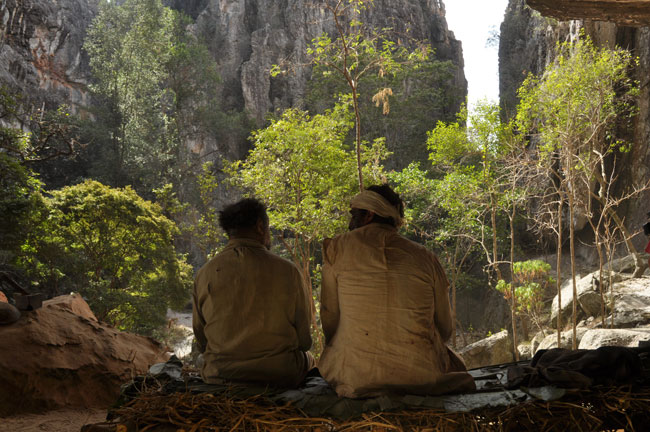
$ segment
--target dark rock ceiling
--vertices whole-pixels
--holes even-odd
[[[650,26],[650,0],[526,0],[528,6],[538,11],[544,16],[549,16],[564,21],[574,19],[589,19],[597,21],[605,21],[614,22],[620,25],[629,26]]]

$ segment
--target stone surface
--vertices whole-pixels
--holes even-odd
[[[21,314],[19,310],[14,306],[6,302],[0,302],[0,325],[8,325],[14,323],[19,320]]]
[[[615,22],[620,25],[631,26],[646,26],[650,25],[650,0],[593,0],[527,0],[527,4],[532,8],[547,16],[553,17],[560,20],[588,19],[599,21],[610,21]]]
[[[631,49],[639,62],[632,72],[633,77],[641,83],[638,101],[638,113],[635,118],[634,125],[628,132],[627,141],[635,143],[650,143],[650,86],[647,81],[650,74],[650,22],[641,27],[633,28],[617,24],[614,16],[607,13],[601,14],[593,20],[568,20],[567,16],[557,21],[550,12],[545,11],[541,14],[527,6],[533,3],[561,4],[567,7],[571,4],[589,5],[619,3],[628,18],[636,16],[632,4],[645,4],[646,13],[650,13],[650,2],[603,0],[598,1],[534,0],[510,0],[500,30],[499,61],[499,78],[501,105],[506,117],[511,117],[515,114],[518,101],[516,91],[529,73],[540,75],[553,59],[556,44],[576,39],[581,30],[599,46],[612,47],[617,46]],[[643,184],[650,176],[650,145],[634,145],[630,151],[617,160],[617,167],[623,167],[612,192],[621,195],[630,185]],[[620,215],[631,232],[638,230],[646,222],[647,204],[650,200],[650,191],[646,191],[628,202]],[[637,235],[631,239],[637,251],[642,251],[647,241],[645,237]],[[595,263],[594,250],[577,242],[577,254],[591,255]],[[591,228],[580,223],[587,231]]]
[[[553,333],[547,335],[539,344],[534,351],[535,354],[537,351],[545,349],[558,348],[557,337],[557,333]],[[560,344],[559,348],[572,349],[573,334],[573,330],[568,330],[561,333]],[[580,346],[579,345],[583,337],[589,329],[582,327],[577,327],[576,330],[576,339],[577,341],[576,346]]]
[[[641,341],[650,341],[650,328],[640,328],[635,330],[619,329],[596,329],[588,330],[582,337],[578,349],[595,349],[602,346],[614,346],[637,347]]]
[[[602,302],[599,285],[599,270],[575,281],[576,282],[577,300],[577,321],[590,316],[601,315],[601,306]],[[566,324],[570,322],[572,317],[573,299],[573,287],[572,280],[569,279],[563,283],[561,291],[561,306],[558,310],[558,295],[554,297],[551,307],[551,316],[549,324],[553,327],[557,327],[557,321],[558,311],[560,311],[561,319],[562,323]],[[617,282],[621,280],[621,276],[617,274],[612,274],[612,281]],[[605,274],[603,287],[606,291],[609,282],[609,278]]]
[[[195,28],[197,33],[208,41],[218,63],[228,104],[246,108],[261,125],[267,112],[301,104],[310,72],[306,51],[312,39],[326,32],[334,36],[335,29],[331,15],[322,4],[305,2],[267,2],[263,0],[212,0],[198,16]],[[450,60],[459,66],[455,80],[457,85],[467,88],[462,68],[463,64],[461,46],[448,29],[444,15],[444,5],[438,1],[409,1],[375,0],[374,5],[362,13],[361,21],[376,28],[390,27],[400,34],[407,34],[414,39],[429,41],[436,52],[436,57],[442,60]],[[272,78],[269,73],[272,64],[284,64],[288,60],[294,65],[293,74]]]
[[[324,2],[269,2],[265,0],[210,0],[205,8],[197,17],[194,31],[201,39],[206,41],[217,63],[222,82],[221,90],[224,108],[248,111],[259,127],[265,123],[267,114],[291,107],[303,108],[308,81],[311,76],[311,67],[306,51],[312,40],[325,33],[335,38],[335,26],[330,12],[325,9]],[[437,59],[452,62],[456,67],[455,74],[448,85],[459,89],[458,94],[444,109],[447,113],[456,113],[465,97],[467,85],[464,75],[461,44],[448,29],[443,2],[435,0],[409,1],[375,0],[372,6],[361,13],[361,22],[378,29],[391,28],[398,34],[404,34],[413,39],[430,42]],[[275,63],[288,72],[272,78],[269,71]],[[245,155],[246,148],[240,148],[238,157]],[[392,144],[389,136],[388,147]]]
[[[532,345],[530,344],[525,343],[523,344],[518,345],[517,350],[518,348],[519,358],[521,360],[529,360],[532,358],[533,354]]]
[[[49,109],[54,109],[64,102],[76,110],[89,106],[87,87],[90,77],[87,54],[81,49],[87,28],[96,13],[98,0],[63,0],[53,1],[31,0],[3,0],[0,5],[0,82],[24,94],[28,103],[38,104],[37,108],[44,106]]]
[[[465,362],[468,369],[510,362],[514,361],[512,351],[512,341],[509,336],[507,331],[504,330],[487,338],[471,344],[462,349],[459,353]]]
[[[534,355],[540,343],[544,340],[547,335],[540,331],[535,335],[531,341],[530,346],[531,351]]]
[[[613,326],[617,328],[630,328],[650,324],[650,277],[643,277],[625,280],[618,283],[614,284],[614,316]],[[606,319],[606,325],[609,326],[613,323],[611,313]],[[608,292],[606,298],[609,303],[612,299]]]
[[[12,325],[0,326],[0,380],[2,387],[0,394],[0,416],[24,412],[32,412],[62,407],[105,408],[114,402],[119,393],[120,385],[135,375],[145,373],[150,365],[167,360],[166,349],[151,339],[119,331],[96,320],[80,296],[64,296],[45,302],[41,309],[22,313],[22,317]]]

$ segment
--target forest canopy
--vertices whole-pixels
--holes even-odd
[[[457,296],[478,297],[475,293],[496,290],[509,302],[514,334],[519,322],[524,329],[543,321],[540,305],[552,292],[554,283],[545,264],[525,259],[528,251],[552,247],[561,256],[567,237],[573,254],[575,215],[586,219],[602,264],[609,259],[619,244],[631,249],[630,236],[617,212],[621,203],[648,188],[648,184],[614,187],[627,151],[632,145],[621,132],[634,115],[638,84],[627,75],[634,60],[628,51],[596,47],[587,37],[557,47],[553,61],[541,75],[528,77],[521,89],[518,116],[505,120],[497,104],[485,101],[470,111],[464,108],[453,117],[441,111],[456,90],[445,87],[454,71],[451,63],[438,61],[429,46],[394,44],[388,30],[367,29],[359,20],[342,20],[337,35],[322,35],[309,46],[314,74],[303,104],[270,114],[265,124],[254,129],[245,112],[224,112],[216,61],[203,42],[191,32],[191,19],[155,0],[127,0],[123,3],[103,2],[84,43],[93,76],[91,88],[94,104],[84,116],[75,116],[66,107],[40,116],[18,109],[22,97],[2,89],[0,205],[3,267],[33,289],[55,295],[72,291],[82,293],[97,316],[127,330],[151,335],[164,324],[168,308],[182,308],[188,301],[193,271],[223,246],[225,238],[216,225],[215,211],[240,196],[254,195],[267,203],[275,240],[274,251],[294,261],[313,292],[315,307],[320,297],[320,241],[346,230],[349,198],[364,186],[390,181],[407,202],[407,221],[402,233],[436,251],[449,274],[453,311],[458,316]],[[240,139],[247,136],[249,150],[241,160],[218,154],[216,141]],[[471,313],[456,317],[460,332],[473,326]],[[278,64],[273,73],[292,73]],[[335,36],[348,38],[350,45],[340,44]],[[318,316],[313,315],[314,330],[319,329]],[[15,124],[30,124],[28,133]],[[199,142],[213,145],[212,149],[200,147]]]

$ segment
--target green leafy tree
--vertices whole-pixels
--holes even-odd
[[[13,158],[4,153],[0,152],[0,209],[0,250],[8,256],[1,260],[8,264],[12,263],[20,251],[20,247],[33,226],[39,219],[44,207],[40,192],[42,185],[33,172]]]
[[[203,139],[235,130],[241,119],[226,115],[219,108],[217,97],[218,77],[215,64],[206,47],[193,37],[187,30],[189,19],[178,12],[163,6],[161,0],[128,0],[121,4],[104,1],[88,32],[84,47],[89,54],[94,81],[91,88],[102,102],[102,109],[96,111],[97,120],[90,123],[86,132],[92,143],[88,151],[102,155],[94,164],[94,170],[112,184],[132,184],[146,192],[170,182],[175,184],[180,194],[183,190],[180,179],[196,162],[190,148],[199,153]]]
[[[529,261],[515,262],[513,265],[513,272],[514,278],[510,283],[503,280],[498,281],[496,288],[515,309],[517,313],[521,318],[525,318],[531,320],[538,328],[543,333],[542,317],[544,312],[545,298],[549,287],[555,282],[549,275],[551,267],[548,263],[540,260],[527,260]],[[528,339],[528,328],[525,319],[522,320],[524,331],[524,339]],[[513,302],[516,298],[517,302]],[[513,298],[513,291],[515,295]]]
[[[345,146],[344,140],[353,123],[348,103],[342,103],[324,114],[311,116],[306,112],[294,109],[286,110],[280,118],[272,121],[268,127],[254,132],[252,138],[254,146],[245,160],[232,163],[228,170],[235,184],[267,203],[271,227],[278,233],[277,237],[286,252],[301,271],[307,287],[314,287],[312,280],[314,258],[320,241],[344,230],[347,223],[350,199],[355,192],[356,155]],[[377,140],[371,147],[363,147],[362,160],[365,177],[379,183],[382,175],[381,161],[387,156],[382,140]],[[313,326],[317,329],[315,307],[313,313]]]
[[[576,349],[577,301],[575,259],[575,221],[580,214],[587,215],[594,199],[616,223],[631,253],[638,258],[630,236],[613,206],[607,206],[605,192],[611,190],[610,180],[615,178],[607,169],[604,162],[614,156],[624,145],[616,137],[616,122],[634,114],[631,104],[638,91],[637,85],[627,75],[633,60],[628,50],[597,48],[588,38],[558,45],[555,59],[540,77],[529,76],[519,90],[520,102],[517,118],[521,128],[539,139],[539,158],[546,168],[556,187],[560,205],[566,201],[568,209],[569,240],[573,289],[573,309],[572,320],[574,334],[573,343]],[[601,194],[596,193],[593,184],[597,184]],[[639,261],[637,269],[643,268]]]
[[[172,221],[162,215],[160,207],[142,199],[130,188],[114,189],[94,181],[87,182],[53,191],[45,200],[48,210],[40,225],[34,227],[22,248],[22,267],[28,270],[42,291],[55,295],[73,291],[81,293],[99,319],[108,321],[121,329],[148,334],[164,323],[167,307],[178,308],[184,305],[189,296],[192,269],[176,251],[172,242],[177,229]]]
[[[354,115],[358,181],[359,189],[363,190],[361,111],[359,95],[360,83],[373,75],[382,76],[395,76],[406,63],[422,62],[428,58],[430,48],[424,47],[418,50],[410,51],[405,46],[400,46],[390,37],[388,29],[377,31],[369,29],[359,19],[361,11],[372,5],[373,1],[353,0],[329,0],[324,3],[325,8],[331,13],[336,29],[336,38],[332,39],[330,35],[324,34],[313,40],[307,52],[315,66],[315,74],[329,75],[333,73],[341,77],[346,84],[350,94]],[[389,110],[389,98],[394,93],[390,87],[374,88],[372,100],[387,114]]]
[[[517,210],[525,201],[526,195],[521,186],[521,167],[525,153],[521,140],[514,131],[514,124],[501,122],[498,105],[481,101],[470,115],[464,109],[459,113],[457,122],[445,123],[441,122],[430,132],[427,144],[431,152],[430,157],[434,172],[443,177],[438,183],[438,201],[443,209],[452,214],[455,219],[448,222],[447,227],[456,239],[462,239],[461,251],[474,247],[483,251],[492,277],[496,280],[503,279],[501,266],[510,263],[511,273],[515,244],[515,221]],[[510,250],[510,259],[504,258],[505,240],[507,232],[502,223],[504,219],[509,220]],[[516,293],[512,291],[513,344],[516,348]]]

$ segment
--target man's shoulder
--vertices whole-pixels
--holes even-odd
[[[263,255],[264,259],[269,261],[275,266],[285,268],[290,268],[298,271],[297,266],[291,261],[272,252],[267,250],[263,250]]]

